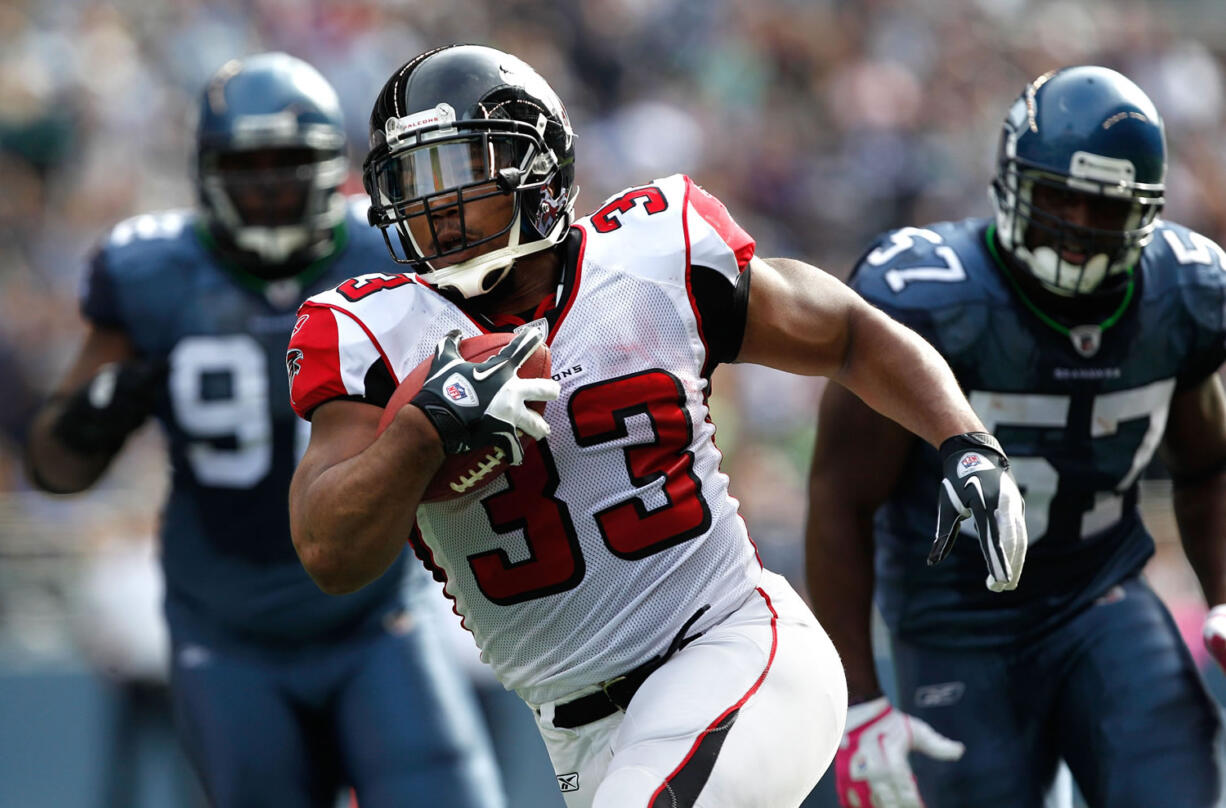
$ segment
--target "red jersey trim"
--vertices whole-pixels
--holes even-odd
[[[724,726],[725,721],[738,712],[761,686],[772,667],[777,652],[778,638],[777,624],[778,616],[767,593],[760,587],[755,590],[764,600],[767,607],[771,614],[771,626],[772,642],[768,659],[761,673],[755,682],[738,701],[725,710],[699,734],[681,763],[670,773],[652,795],[648,803],[649,806],[656,806],[661,795],[670,788],[671,783],[682,773],[711,734],[716,732],[725,731],[730,727]],[[707,780],[705,775],[701,777],[703,783]]]
[[[755,250],[755,241],[735,221],[722,203],[687,176],[684,176],[686,187],[686,207],[693,205],[695,210],[716,232],[735,255],[739,271],[743,271],[753,257]]]
[[[546,345],[552,345],[554,339],[575,302],[582,282],[582,274],[588,235],[586,229],[578,225],[573,225],[573,229],[578,230],[581,235],[581,240],[575,263],[574,276],[567,292],[567,297],[561,310],[546,339]]]

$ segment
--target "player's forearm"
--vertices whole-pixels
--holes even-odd
[[[322,590],[334,595],[354,591],[379,577],[401,552],[414,524],[417,505],[426,487],[444,457],[434,428],[415,407],[404,407],[382,435],[361,452],[322,470],[309,467],[309,455],[296,473],[290,491],[291,529],[295,547],[305,568]]]
[[[34,417],[25,449],[25,462],[31,481],[41,489],[52,493],[63,494],[80,492],[90,487],[103,474],[115,455],[107,453],[84,455],[67,447],[55,434],[55,424],[63,411],[62,401],[50,401]]]
[[[1206,599],[1211,606],[1226,602],[1226,469],[1200,480],[1176,485],[1173,497],[1174,510],[1184,548],[1190,563],[1197,575]]]
[[[873,546],[868,518],[857,518],[851,510],[826,502],[820,492],[823,487],[819,480],[810,483],[815,493],[811,498],[806,551],[806,582],[814,612],[833,642],[843,662],[850,699],[853,703],[875,697],[881,692],[876,672],[871,636],[871,619],[873,584]]]
[[[854,309],[849,316],[849,338],[844,366],[833,378],[845,386],[872,408],[935,446],[939,446],[944,439],[963,432],[985,431],[981,421],[970,407],[947,363],[934,348],[916,333],[879,311],[866,305]]]

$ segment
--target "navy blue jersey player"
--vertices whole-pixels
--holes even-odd
[[[229,62],[217,72],[202,92],[198,140],[199,210],[137,216],[115,227],[93,257],[82,305],[89,333],[65,380],[36,417],[27,457],[32,476],[45,490],[66,494],[87,488],[101,475],[132,431],[152,413],[165,429],[171,458],[172,487],[160,522],[167,614],[172,640],[172,694],[179,733],[215,807],[331,806],[344,785],[353,786],[362,808],[420,805],[501,806],[502,799],[488,744],[469,693],[441,666],[439,640],[406,609],[406,571],[403,557],[369,587],[340,598],[321,593],[299,563],[290,538],[286,500],[290,477],[308,433],[290,407],[284,376],[286,341],[302,298],[388,263],[382,239],[366,223],[366,197],[349,200],[339,191],[349,172],[337,94],[314,68],[286,54],[272,53]]]
[[[1216,806],[1223,790],[1214,748],[1220,718],[1169,615],[1139,574],[1155,547],[1137,509],[1137,480],[1157,452],[1174,477],[1174,506],[1185,548],[1210,604],[1226,602],[1226,405],[1217,371],[1226,356],[1226,255],[1208,238],[1161,218],[1166,158],[1163,125],[1152,103],[1136,85],[1115,71],[1087,65],[1047,73],[1030,83],[1006,115],[992,194],[995,217],[902,228],[882,235],[859,262],[850,282],[868,300],[925,336],[950,363],[979,416],[1004,446],[1027,503],[1029,550],[1026,576],[1015,591],[989,596],[965,573],[982,562],[974,542],[961,541],[939,567],[924,563],[936,515],[927,493],[942,474],[935,453],[834,385],[823,396],[811,480],[807,576],[816,611],[836,642],[847,670],[852,703],[837,771],[843,805],[919,805],[914,785],[932,806],[1038,806],[1062,758],[1091,806]],[[868,638],[873,584],[891,636],[899,690],[893,708],[881,694]],[[1222,633],[1211,618],[1206,639],[1220,647]]]

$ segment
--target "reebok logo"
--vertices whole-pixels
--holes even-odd
[[[954,681],[918,687],[915,693],[916,705],[922,707],[937,707],[952,706],[961,700],[965,691],[965,683],[958,681]]]
[[[556,776],[560,791],[564,793],[579,791],[579,775],[576,771],[571,773],[560,774]]]

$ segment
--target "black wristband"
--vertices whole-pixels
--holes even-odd
[[[466,439],[467,434],[463,425],[448,406],[435,394],[428,390],[421,390],[409,402],[421,409],[438,433],[443,445],[444,452],[449,455],[458,454],[469,450]]]
[[[88,392],[82,391],[69,398],[51,426],[51,432],[54,438],[74,453],[85,455],[114,454],[120,449],[135,426],[119,428],[76,400],[76,396],[87,396]]]
[[[939,448],[939,455],[943,460],[955,452],[962,451],[988,449],[998,454],[1001,458],[1004,468],[1008,468],[1008,460],[1003,449],[997,440],[992,434],[984,432],[968,432],[952,436],[944,440]]]

